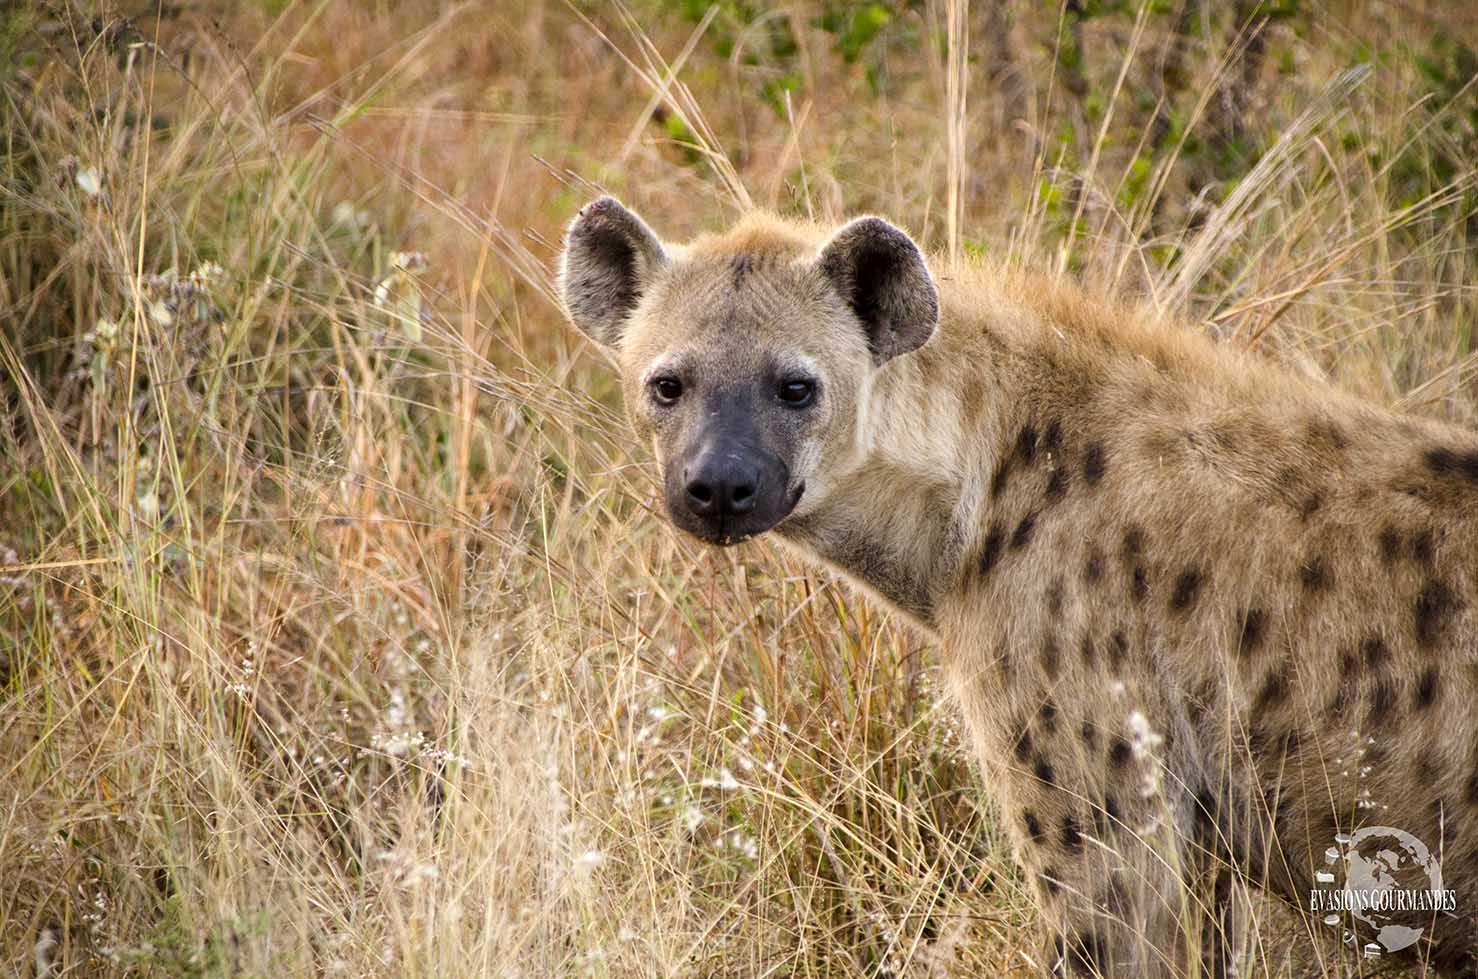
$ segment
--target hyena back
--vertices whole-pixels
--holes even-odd
[[[667,245],[622,205],[606,197],[587,206],[570,226],[560,278],[574,323],[616,353],[633,427],[653,445],[673,523],[709,543],[728,544],[766,532],[860,584],[941,642],[945,668],[1051,931],[1039,962],[1060,975],[1224,975],[1231,955],[1233,886],[1254,886],[1307,910],[1339,846],[1368,826],[1392,826],[1425,843],[1455,904],[1402,919],[1418,936],[1398,952],[1451,975],[1473,974],[1478,954],[1478,515],[1478,437],[1465,430],[1384,410],[1143,312],[1114,309],[1040,277],[965,265],[936,280],[906,234],[874,217],[831,231],[760,215],[686,245]]]

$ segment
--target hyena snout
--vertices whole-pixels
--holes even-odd
[[[800,487],[791,490],[789,469],[777,455],[760,447],[717,438],[703,439],[671,466],[667,490],[667,506],[676,526],[707,542],[722,545],[734,543],[769,530],[789,514],[800,497]]]

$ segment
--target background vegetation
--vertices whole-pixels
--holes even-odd
[[[791,563],[763,542],[716,554],[679,537],[659,520],[657,485],[626,433],[605,363],[560,317],[549,279],[562,225],[600,186],[620,195],[674,239],[723,224],[750,204],[823,219],[886,212],[941,252],[999,256],[1078,276],[1103,293],[1154,301],[1202,329],[1394,405],[1473,424],[1478,408],[1472,335],[1478,303],[1478,17],[1470,3],[1285,0],[1065,0],[1061,3],[660,0],[77,2],[56,0],[0,13],[0,918],[0,970],[26,976],[1002,976],[1029,973],[1031,910],[934,674],[934,650],[834,581]],[[1269,910],[1253,975],[1368,974],[1381,963],[1340,959]]]

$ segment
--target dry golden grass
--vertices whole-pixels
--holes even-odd
[[[729,220],[747,203],[826,218],[880,210],[943,250],[985,250],[1077,274],[1102,291],[1149,297],[1205,328],[1385,401],[1471,423],[1476,419],[1474,89],[1457,54],[1451,91],[1420,68],[1476,29],[1467,5],[1317,6],[1270,25],[1196,5],[1186,19],[1148,6],[1081,22],[1031,5],[901,4],[855,65],[817,16],[866,4],[802,3],[744,21],[742,4],[722,3],[695,23],[677,3],[311,3],[191,5],[160,18],[48,3],[5,26],[0,239],[0,969],[28,976],[1024,976],[1032,914],[933,671],[934,650],[844,587],[757,544],[716,554],[678,537],[660,519],[652,474],[624,434],[612,379],[555,308],[549,272],[563,222],[600,186],[622,195],[675,239]],[[1260,152],[1235,180],[1218,181],[1208,150],[1231,114]],[[1256,975],[1304,974],[1297,929],[1257,966]],[[1154,103],[1169,85],[1183,121],[1156,129]],[[768,38],[782,19],[798,47],[782,56]],[[793,90],[768,100],[761,87],[789,73]],[[1370,967],[1325,960],[1329,975]]]

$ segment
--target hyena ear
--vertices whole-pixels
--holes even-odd
[[[581,331],[602,345],[618,346],[626,321],[656,271],[668,262],[660,240],[638,216],[607,195],[583,207],[567,229],[559,276],[561,294],[573,322]]]
[[[849,222],[823,247],[816,266],[851,307],[867,330],[870,349],[876,365],[920,347],[931,335],[940,316],[936,289],[920,250],[906,233],[878,217],[864,217]]]

